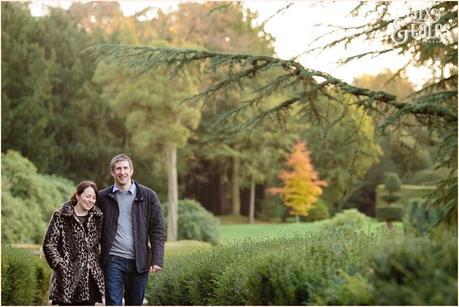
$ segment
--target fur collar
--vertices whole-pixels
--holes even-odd
[[[61,214],[64,216],[71,217],[69,216],[75,215],[74,204],[72,201],[68,201],[62,205],[62,207],[60,210]],[[96,205],[94,205],[94,207],[90,210],[88,214],[90,215],[94,215],[100,217],[102,217],[102,212],[100,208]]]

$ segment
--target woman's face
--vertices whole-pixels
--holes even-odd
[[[92,187],[87,187],[80,195],[76,194],[77,203],[83,210],[88,211],[92,209],[96,201],[96,193]]]

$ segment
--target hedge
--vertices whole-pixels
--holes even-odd
[[[169,263],[160,274],[152,276],[146,296],[150,304],[155,305],[432,305],[457,305],[457,236],[443,236],[435,239],[406,236],[401,232],[383,231],[376,234],[369,234],[344,231],[326,231],[296,237],[269,239],[247,240],[242,243],[214,247],[211,251],[201,252],[176,259],[173,263]]]
[[[19,248],[15,248],[8,246],[2,246],[1,265],[2,274],[1,291],[1,300],[2,305],[47,305],[48,299],[47,294],[52,271],[48,266],[46,262],[28,251]]]

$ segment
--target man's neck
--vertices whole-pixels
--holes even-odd
[[[133,183],[132,180],[129,184],[123,185],[119,185],[115,183],[116,187],[123,192],[125,192],[129,190]]]

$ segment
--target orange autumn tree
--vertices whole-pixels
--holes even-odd
[[[268,192],[275,194],[281,194],[283,200],[285,205],[290,208],[290,214],[298,216],[307,216],[310,210],[314,205],[319,197],[322,193],[322,188],[328,184],[324,181],[320,180],[317,172],[312,165],[307,147],[304,143],[300,142],[294,146],[293,152],[288,159],[287,164],[291,170],[287,171],[283,171],[279,174],[279,178],[283,181],[284,186],[280,188],[275,187],[268,189]]]

